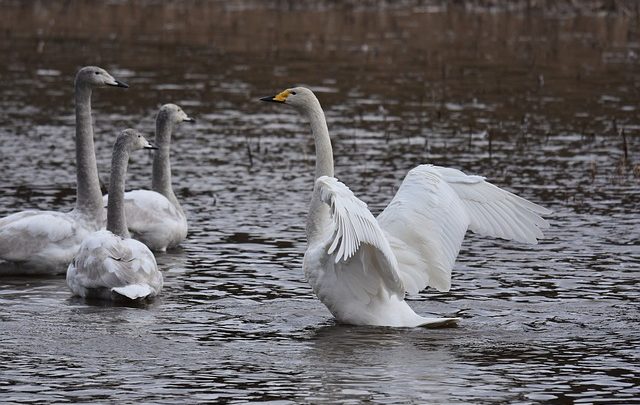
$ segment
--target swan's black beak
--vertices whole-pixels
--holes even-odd
[[[153,145],[149,144],[149,145],[143,147],[143,149],[152,150],[156,150],[159,148]]]
[[[184,119],[183,122],[195,123],[197,121],[194,118],[188,117]]]
[[[280,103],[284,103],[285,102],[284,100],[280,100],[276,99],[276,96],[268,96],[270,97],[266,97],[260,98],[261,101],[272,102]]]
[[[118,80],[115,80],[115,84],[107,83],[107,85],[115,87],[128,88],[129,88],[129,85],[125,83]]]

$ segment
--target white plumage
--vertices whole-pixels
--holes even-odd
[[[109,190],[111,197],[108,208],[107,229],[95,232],[87,236],[82,243],[74,259],[68,267],[66,278],[69,287],[73,294],[82,297],[109,300],[127,299],[131,300],[153,298],[159,293],[163,285],[163,278],[158,268],[154,255],[147,246],[136,240],[130,238],[124,213],[124,203],[123,199],[127,164],[130,151],[146,148],[153,148],[140,133],[132,129],[127,129],[117,137],[113,153]]]
[[[134,239],[123,238],[107,230],[100,230],[89,235],[82,244],[75,258],[68,268],[67,273],[67,283],[73,294],[85,298],[108,299],[127,298],[131,300],[154,297],[159,293],[163,285],[162,274],[158,271],[155,258],[150,250],[142,243]]]
[[[168,248],[177,246],[186,238],[188,229],[186,217],[182,210],[174,205],[160,193],[150,190],[135,190],[124,193],[125,213],[128,228],[134,238],[142,242],[154,251],[164,251]],[[108,205],[108,195],[104,196],[105,205]]]
[[[408,292],[414,294],[423,289],[428,285],[441,291],[448,291],[450,287],[451,272],[469,223],[469,214],[458,196],[448,183],[441,178],[439,171],[435,166],[422,165],[410,171],[401,185],[395,197],[378,217],[378,221],[391,245],[401,268],[401,277]]]
[[[39,211],[31,210],[13,214],[4,218],[0,219],[0,256],[5,262],[0,265],[2,274],[19,274],[26,275],[48,273],[54,274],[62,271],[74,257],[82,240],[90,233],[92,224],[81,215],[76,212],[63,213],[51,211]],[[98,225],[94,225],[96,230]]]
[[[333,177],[333,160],[330,140],[323,112],[315,95],[309,89],[299,87],[286,90],[276,96],[261,99],[292,105],[310,120],[316,147],[316,178],[307,225],[308,246],[303,263],[305,274],[318,298],[341,323],[404,327],[448,325],[457,322],[459,318],[427,318],[417,315],[404,300],[405,293],[416,293],[428,286],[447,292],[451,285],[451,272],[467,229],[479,234],[535,244],[549,224],[539,215],[550,214],[548,210],[486,182],[483,177],[463,174],[460,170],[430,165],[420,165],[409,172],[392,201],[376,219],[362,202],[343,184]]]

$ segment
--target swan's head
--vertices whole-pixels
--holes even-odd
[[[274,96],[261,98],[260,100],[270,102],[280,103],[289,105],[299,110],[305,110],[319,107],[319,103],[316,97],[312,91],[304,87],[293,87],[285,90]]]
[[[126,88],[130,87],[126,84],[117,80],[105,70],[99,67],[93,66],[86,66],[79,70],[76,75],[75,82],[76,86],[83,84],[95,88],[109,86]]]
[[[175,124],[185,122],[195,123],[195,119],[188,116],[178,105],[172,104],[164,104],[160,109],[158,115],[158,119],[168,119],[171,123]]]
[[[150,144],[142,134],[138,131],[134,129],[130,128],[126,129],[117,137],[114,149],[119,150],[133,151],[143,149],[156,149],[158,148]]]

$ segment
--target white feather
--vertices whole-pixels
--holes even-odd
[[[7,261],[2,263],[0,274],[56,274],[63,273],[77,252],[82,241],[85,236],[98,229],[98,224],[73,211],[68,213],[48,211],[39,211],[31,210],[10,215],[0,220],[0,258]]]
[[[149,190],[133,190],[124,194],[125,215],[128,228],[134,238],[142,242],[154,251],[164,251],[168,248],[177,246],[186,238],[188,229],[186,217],[182,211],[171,203],[166,197],[157,192]],[[104,207],[108,205],[108,194],[103,197]]]
[[[124,239],[106,230],[102,230],[89,235],[82,244],[77,255],[67,269],[67,283],[74,295],[91,298],[112,299],[117,298],[112,295],[111,290],[131,299],[144,298],[151,298],[159,294],[163,285],[163,278],[158,268],[152,252],[142,243],[133,239]]]
[[[455,192],[437,173],[423,169],[426,165],[410,170],[393,200],[377,218],[389,241],[398,260],[400,275],[408,292],[417,293],[428,285],[441,291],[448,291],[451,284],[451,272],[469,222],[469,216]]]
[[[113,287],[111,290],[116,293],[126,297],[132,300],[149,297],[153,292],[151,288],[148,284],[131,284],[121,287]]]
[[[467,229],[483,235],[537,244],[536,238],[543,237],[540,228],[548,227],[548,223],[538,215],[551,212],[544,208],[486,182],[483,177],[468,175],[455,169],[429,165],[420,165],[409,172],[393,200],[377,219],[386,234],[399,263],[399,273],[408,292],[415,293],[428,286],[447,292],[451,284],[451,271]]]

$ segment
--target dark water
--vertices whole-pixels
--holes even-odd
[[[174,185],[190,220],[190,235],[180,250],[155,256],[166,278],[161,298],[144,308],[95,306],[71,298],[62,278],[0,279],[0,394],[3,402],[165,402],[246,401],[352,403],[632,403],[640,397],[640,212],[639,27],[634,15],[549,16],[408,6],[382,8],[296,7],[294,3],[164,3],[18,2],[0,2],[0,174],[0,216],[28,208],[70,210],[74,202],[72,77],[78,66],[96,63],[131,85],[129,90],[106,89],[93,93],[96,147],[102,181],[107,182],[111,146],[119,130],[131,125],[151,135],[156,111],[162,103],[175,102],[199,122],[178,129],[173,148]],[[428,289],[410,300],[417,313],[463,317],[460,327],[437,330],[337,326],[303,279],[301,263],[305,247],[304,220],[313,178],[313,145],[306,123],[292,111],[256,101],[297,83],[314,88],[326,111],[336,156],[336,174],[378,214],[390,200],[405,173],[419,163],[435,163],[485,175],[493,182],[554,210],[547,237],[536,247],[468,235],[454,270],[452,291],[444,294]],[[129,189],[150,186],[151,156],[140,152],[130,164]]]

